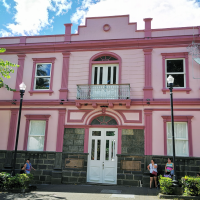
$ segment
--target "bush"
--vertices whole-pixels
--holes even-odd
[[[172,194],[173,193],[172,184],[172,179],[167,177],[162,177],[164,176],[160,175],[159,178],[160,187],[161,193],[166,194]]]
[[[4,173],[0,173],[0,185],[1,189],[7,189],[5,190],[14,189],[27,189],[31,180],[33,179],[33,175],[31,174],[16,174],[15,176],[11,176],[10,174],[3,172]]]
[[[1,173],[0,174],[0,189],[4,189],[5,185],[5,184],[8,180],[9,176],[10,178],[11,176],[9,173],[3,172]]]
[[[200,195],[200,177],[196,178],[198,177],[194,177],[184,176],[186,177],[182,177],[181,180],[182,187],[184,188],[184,194],[182,195],[187,196],[196,196]]]

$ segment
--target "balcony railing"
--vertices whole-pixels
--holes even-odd
[[[130,84],[103,84],[101,85],[77,85],[77,99],[83,100],[90,99],[130,99]]]

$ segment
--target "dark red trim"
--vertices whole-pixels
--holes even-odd
[[[11,114],[10,123],[9,132],[7,146],[7,150],[14,150],[14,147],[16,135],[17,125],[18,113],[18,109],[14,109],[16,110],[11,110]]]
[[[153,99],[153,95],[152,80],[151,82],[152,76],[152,49],[150,48],[146,49],[143,49],[144,53],[145,61],[145,85],[143,89],[144,93],[144,99]],[[151,17],[150,20],[152,20]]]
[[[68,98],[68,86],[69,70],[69,66],[70,52],[66,52],[62,53],[63,55],[63,61],[62,72],[62,76],[61,89],[58,91],[60,92],[59,97],[60,101],[62,99],[67,100]]]
[[[84,153],[88,153],[88,149],[89,135],[89,128],[85,128],[84,142]]]
[[[59,110],[58,120],[57,135],[56,150],[56,152],[62,152],[63,146],[64,129],[65,122],[66,110],[67,109],[62,109],[64,110]]]
[[[19,65],[21,66],[17,68],[17,72],[15,88],[16,91],[13,92],[13,99],[19,100],[20,98],[19,85],[23,82],[23,78],[24,64],[25,59],[26,55],[24,54],[20,54],[16,55],[18,56],[18,65]]]
[[[121,150],[122,136],[122,128],[118,128],[118,146],[117,150],[118,148],[117,154],[121,154]]]
[[[145,155],[152,155],[152,111],[154,110],[150,109],[146,109],[145,111],[144,109],[145,123]]]
[[[114,128],[129,129],[143,129],[146,127],[142,126],[135,126],[127,125],[129,126],[123,125],[66,125],[68,124],[64,125],[64,128]]]

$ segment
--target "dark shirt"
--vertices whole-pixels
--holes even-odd
[[[24,170],[20,170],[20,174],[24,174],[26,172]]]

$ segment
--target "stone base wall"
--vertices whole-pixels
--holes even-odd
[[[76,153],[78,154],[72,153],[63,153],[62,158],[62,183],[68,184],[75,183],[79,184],[82,183],[86,183],[87,171],[87,160],[88,154],[82,153]]]
[[[15,169],[16,169],[16,173],[19,173],[22,165],[23,167],[25,163],[28,158],[30,159],[30,162],[35,170],[31,170],[31,172],[34,176],[33,184],[34,183],[43,183],[47,184],[51,183],[51,181],[52,171],[55,165],[55,154],[57,153],[51,152],[32,152],[18,151],[17,154]],[[0,171],[9,172],[13,171],[12,170],[14,154],[14,151],[0,151]]]
[[[120,185],[125,185],[140,186],[141,184],[142,179],[144,170],[144,156],[127,155],[120,154],[122,155],[116,155],[118,156],[117,173],[117,184]]]
[[[68,153],[46,152],[37,152],[17,151],[16,168],[16,173],[19,173],[20,169],[24,165],[27,158],[29,158],[32,165],[36,170],[32,170],[31,172],[34,176],[33,183],[40,184],[38,183],[49,184],[62,184],[60,183],[69,184],[75,183],[79,184],[82,183],[86,183],[87,179],[87,162],[88,154],[84,153]],[[143,156],[122,154],[118,155],[117,172],[117,185],[127,185],[138,186],[149,187],[149,172],[146,168],[153,158],[158,165],[158,174],[164,174],[165,165],[167,161],[168,156]],[[196,176],[196,172],[200,172],[200,157],[176,157],[176,172],[178,180],[185,175]],[[14,151],[0,151],[0,171],[11,172],[12,168],[12,164],[14,156]]]

